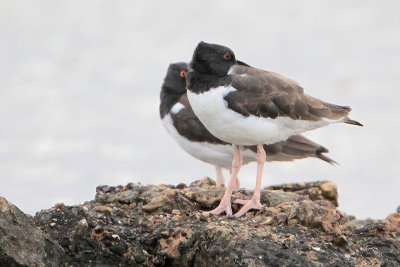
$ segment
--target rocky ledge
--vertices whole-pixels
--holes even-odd
[[[95,199],[76,206],[66,206],[58,202],[51,209],[38,212],[35,217],[27,215],[3,198],[0,198],[0,266],[381,266],[400,266],[400,212],[391,214],[384,220],[358,220],[338,210],[336,185],[328,181],[282,185],[265,188],[262,193],[263,210],[251,212],[240,218],[221,216],[206,216],[200,212],[217,206],[225,188],[217,187],[209,177],[188,185],[153,185],[129,184],[125,186],[97,186]],[[250,197],[252,192],[240,189],[234,194],[233,199]],[[238,210],[239,206],[233,205],[233,211]]]

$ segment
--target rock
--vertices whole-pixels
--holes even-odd
[[[270,190],[264,190],[266,191],[262,191],[261,197],[261,201],[265,203],[269,206],[275,207],[276,206],[280,204],[285,202],[296,201],[304,197],[295,193],[289,192]]]
[[[209,177],[205,177],[200,180],[195,181],[190,184],[190,187],[193,187],[208,188],[216,185],[215,181]]]
[[[276,220],[278,224],[278,225],[285,224],[287,223],[288,219],[288,215],[285,213],[279,212],[281,213],[276,214]]]
[[[182,211],[178,210],[175,209],[170,212],[175,215],[179,215],[182,213],[180,212]]]
[[[147,204],[143,206],[143,210],[146,212],[151,212],[156,210],[165,206],[167,206],[167,198],[166,198],[162,196],[156,196],[152,201]]]
[[[65,208],[65,204],[60,202],[56,202],[58,203],[55,203],[54,208],[56,210],[61,210],[64,206]]]
[[[340,235],[340,236],[335,237],[332,242],[334,244],[338,246],[344,246],[348,243],[347,239],[344,235]]]
[[[227,266],[398,266],[400,262],[400,234],[396,226],[397,214],[389,215],[387,219],[382,221],[370,220],[357,220],[337,210],[333,200],[337,197],[336,187],[328,182],[305,183],[292,185],[274,186],[280,190],[261,190],[263,209],[249,212],[245,216],[238,218],[231,216],[216,216],[198,211],[215,208],[219,202],[224,190],[216,187],[211,179],[205,178],[187,187],[167,185],[154,186],[131,183],[125,186],[98,186],[95,199],[80,205],[59,207],[38,212],[34,219],[22,214],[17,216],[25,216],[31,220],[18,220],[18,229],[22,229],[24,233],[33,233],[34,240],[29,242],[22,238],[13,240],[13,227],[3,228],[3,222],[5,217],[12,226],[13,218],[8,210],[0,212],[0,266],[20,265],[33,266]],[[231,199],[249,199],[253,192],[249,190],[235,191]],[[21,253],[20,248],[25,248],[25,255],[12,262],[8,259],[18,258],[13,254]],[[13,250],[3,253],[10,244],[14,245]],[[52,243],[42,243],[43,237],[47,237]],[[232,204],[235,213],[241,205]],[[36,256],[30,255],[34,247]],[[32,264],[39,259],[39,265]]]
[[[321,184],[320,187],[322,191],[322,195],[327,199],[332,200],[336,200],[337,198],[337,188],[335,184],[331,182],[325,182]]]
[[[136,263],[141,264],[145,262],[146,261],[146,257],[143,255],[138,255],[134,257]]]
[[[188,186],[184,183],[180,183],[175,187],[178,189],[183,189],[187,187]]]
[[[32,217],[23,213],[16,207],[10,203],[4,198],[0,197],[0,266],[60,266],[64,260],[66,256],[61,246],[49,236],[45,234],[36,227]],[[48,227],[51,227],[49,223]]]
[[[213,190],[205,189],[203,188],[190,186],[190,187],[184,189],[182,192],[187,198],[200,206],[205,209],[210,209],[215,206],[217,206],[221,199],[224,193],[224,188],[218,188],[214,187]]]
[[[337,207],[338,205],[338,199],[337,188],[335,184],[329,181],[316,181],[318,182],[298,183],[294,183],[270,186],[265,189],[278,190],[282,190],[286,192],[291,192],[295,193],[299,195],[308,196],[312,200],[328,200]]]
[[[390,222],[393,226],[394,227],[398,230],[399,233],[400,231],[400,211],[398,207],[397,212],[398,213],[394,213],[387,216],[386,220]]]
[[[119,243],[117,244],[112,245],[109,247],[110,251],[111,251],[115,253],[120,256],[121,256],[125,253],[127,252],[127,248],[125,244]]]
[[[90,211],[102,213],[107,213],[111,214],[112,210],[112,208],[107,206],[101,205],[97,206],[96,206]]]

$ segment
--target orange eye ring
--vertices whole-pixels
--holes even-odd
[[[181,70],[179,74],[181,76],[179,77],[185,78],[187,74],[188,73],[184,70]]]
[[[223,56],[224,59],[227,60],[231,60],[232,56],[230,53],[225,53]]]

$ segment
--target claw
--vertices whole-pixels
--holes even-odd
[[[220,203],[217,208],[214,209],[210,211],[204,213],[214,214],[212,215],[218,215],[223,212],[227,213],[225,214],[228,215],[232,215],[232,211],[230,199],[225,198],[227,199],[222,199]]]
[[[239,217],[243,215],[248,211],[251,209],[255,209],[260,210],[264,207],[263,206],[260,202],[260,200],[256,198],[253,198],[249,200],[244,200],[238,199],[233,202],[237,204],[243,205],[243,207],[233,216],[238,217]]]

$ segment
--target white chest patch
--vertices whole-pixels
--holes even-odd
[[[171,109],[171,113],[175,114],[177,113],[184,108],[186,107],[182,104],[178,102],[179,103],[174,104],[174,105]]]
[[[192,142],[178,133],[176,129],[173,124],[173,121],[169,113],[162,120],[163,124],[167,131],[174,139],[182,149],[194,157],[198,159],[207,163],[225,168],[230,169],[233,160],[232,147],[231,145],[213,144],[202,142]]]
[[[293,135],[318,128],[330,123],[322,120],[320,121],[295,120],[287,117],[282,117],[274,119],[268,118],[264,118],[251,115],[246,117],[228,108],[227,104],[224,98],[227,94],[236,90],[236,89],[230,86],[220,87],[210,89],[210,90],[200,94],[193,93],[188,90],[187,93],[189,101],[195,114],[211,133],[218,138],[226,142],[241,145],[270,144],[284,140]]]

